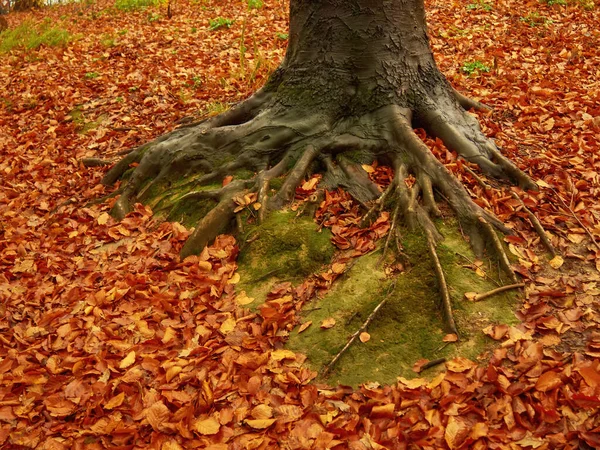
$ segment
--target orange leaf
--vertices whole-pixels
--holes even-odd
[[[371,337],[369,333],[365,332],[361,332],[359,337],[360,341],[364,343],[368,342],[369,341]]]
[[[336,325],[336,320],[333,318],[327,318],[322,321],[321,326],[322,329],[329,329]]]

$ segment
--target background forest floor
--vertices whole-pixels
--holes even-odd
[[[140,206],[120,224],[108,216],[109,204],[88,204],[113,190],[99,184],[105,168],[85,168],[80,161],[84,157],[110,159],[173,128],[183,118],[217,113],[261,86],[284,54],[287,36],[287,1],[265,0],[265,4],[228,0],[178,1],[169,20],[164,5],[130,9],[139,3],[122,0],[120,9],[107,2],[73,4],[6,16],[11,29],[0,35],[0,418],[0,444],[5,448],[108,448],[207,449],[320,448],[600,448],[600,243],[600,8],[589,1],[538,1],[426,0],[431,40],[438,64],[454,86],[496,108],[493,113],[480,116],[483,128],[515,162],[540,182],[541,192],[518,194],[543,223],[563,258],[549,261],[519,204],[505,189],[483,189],[439,143],[429,140],[429,145],[481,203],[514,227],[516,234],[507,241],[527,286],[516,326],[491,326],[484,331],[499,343],[496,349],[475,362],[460,357],[446,363],[446,371],[433,378],[400,379],[391,387],[370,383],[354,388],[315,383],[316,374],[302,365],[306,357],[281,348],[297,317],[291,301],[276,299],[252,313],[235,294],[237,245],[232,237],[222,236],[199,256],[180,261],[178,252],[189,232],[181,224],[153,222],[150,209]]]

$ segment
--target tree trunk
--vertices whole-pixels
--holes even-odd
[[[462,186],[433,155],[412,130],[415,125],[422,127],[468,161],[476,162],[487,175],[514,180],[526,187],[535,187],[534,183],[508,160],[481,132],[476,119],[465,110],[484,106],[456,92],[437,68],[428,40],[423,0],[291,0],[289,43],[285,59],[264,87],[249,99],[217,117],[177,130],[135,150],[117,164],[105,175],[104,183],[111,184],[123,175],[132,163],[139,162],[113,209],[116,216],[124,217],[133,201],[143,201],[190,177],[198,188],[178,199],[187,201],[212,202],[210,211],[201,220],[183,250],[183,256],[201,251],[234,218],[235,198],[244,193],[255,193],[261,205],[260,219],[271,210],[282,208],[293,199],[296,186],[311,172],[323,172],[322,188],[344,187],[357,201],[366,206],[380,196],[380,192],[361,167],[360,163],[378,160],[393,167],[396,173],[390,196],[409,227],[423,229],[433,242],[440,238],[429,216],[439,214],[433,189],[439,191],[455,211],[475,250],[480,254],[486,243],[499,254],[506,271],[511,269],[491,225],[506,231],[500,222],[475,204]],[[252,179],[238,180],[221,189],[206,188],[242,168],[255,172]],[[270,180],[284,176],[281,186],[273,195]],[[413,174],[418,182],[409,189],[403,179]]]

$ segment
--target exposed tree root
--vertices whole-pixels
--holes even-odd
[[[426,238],[438,281],[443,315],[449,332],[459,334],[452,315],[450,297],[436,249],[436,244],[443,239],[436,227],[433,218],[442,216],[437,202],[443,197],[453,210],[478,258],[486,250],[499,261],[500,266],[514,284],[518,281],[497,232],[510,233],[509,229],[492,214],[479,207],[460,183],[433,154],[413,130],[414,124],[421,126],[430,134],[437,137],[466,160],[477,163],[486,175],[518,183],[525,188],[535,189],[535,183],[504,156],[482,133],[476,119],[464,109],[486,107],[444,86],[431,92],[418,91],[419,104],[410,106],[390,104],[359,115],[340,109],[314,109],[286,103],[276,95],[277,83],[273,83],[249,99],[227,112],[202,122],[183,127],[129,153],[105,175],[103,182],[111,185],[133,167],[130,176],[113,208],[115,217],[122,217],[130,211],[132,203],[147,200],[175,187],[190,191],[177,200],[212,205],[197,225],[181,252],[182,257],[198,253],[235,220],[238,229],[243,227],[239,216],[235,218],[236,198],[250,194],[257,196],[257,220],[261,223],[269,212],[281,209],[293,201],[297,187],[314,173],[322,173],[320,189],[345,188],[366,211],[362,224],[369,224],[384,208],[393,211],[392,226],[384,247],[384,257],[394,239],[398,253],[402,249],[397,229],[401,223],[410,230],[422,232]],[[395,174],[391,185],[382,193],[360,165],[374,160],[393,166]],[[236,173],[241,170],[255,174],[248,179],[237,179]],[[233,175],[235,180],[222,187],[225,178]],[[361,329],[370,324],[371,316]]]

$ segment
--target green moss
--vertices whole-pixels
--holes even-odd
[[[465,267],[466,260],[456,253],[475,259],[454,223],[439,223],[439,228],[446,238],[438,249],[451,294],[455,317],[461,336],[461,343],[445,345],[442,340],[446,333],[439,307],[437,283],[424,238],[418,234],[406,234],[403,240],[404,250],[412,265],[396,277],[387,277],[380,262],[381,251],[360,258],[351,270],[338,282],[324,298],[306,306],[303,322],[312,321],[312,326],[302,333],[292,331],[288,344],[291,349],[306,353],[312,369],[321,371],[345,344],[351,335],[358,330],[378,304],[386,297],[387,301],[367,330],[372,337],[365,344],[357,340],[338,362],[326,382],[354,385],[369,381],[393,384],[398,376],[415,377],[412,367],[415,362],[423,358],[431,360],[443,357],[450,358],[459,355],[473,359],[495,344],[480,331],[491,323],[517,323],[514,313],[516,300],[514,291],[476,303],[468,302],[464,297],[465,291],[485,292],[497,287],[494,283],[479,276],[471,268]],[[320,329],[321,321],[331,317],[336,320],[336,325],[328,330]],[[433,375],[437,369],[431,369],[423,375]]]
[[[306,217],[296,217],[296,212],[286,212],[274,212],[270,214],[263,224],[252,228],[240,242],[251,241],[248,245],[242,245],[238,261],[241,280],[237,288],[238,292],[244,290],[251,297],[257,299],[253,305],[257,305],[263,302],[269,290],[275,283],[285,281],[299,282],[330,262],[335,249],[331,243],[331,234],[327,229],[317,233],[317,226],[312,220]]]
[[[78,106],[69,113],[69,114],[76,126],[78,133],[85,134],[90,131],[97,128],[103,122],[108,119],[108,115],[105,114],[101,115],[94,120],[91,120],[86,117],[82,108]]]
[[[25,21],[13,29],[8,29],[0,33],[0,53],[7,52],[17,48],[23,48],[27,50],[32,50],[37,49],[43,45],[52,47],[59,46],[65,46],[75,38],[67,30],[57,27],[53,27],[50,19],[46,19],[43,23],[36,25],[29,21]]]

